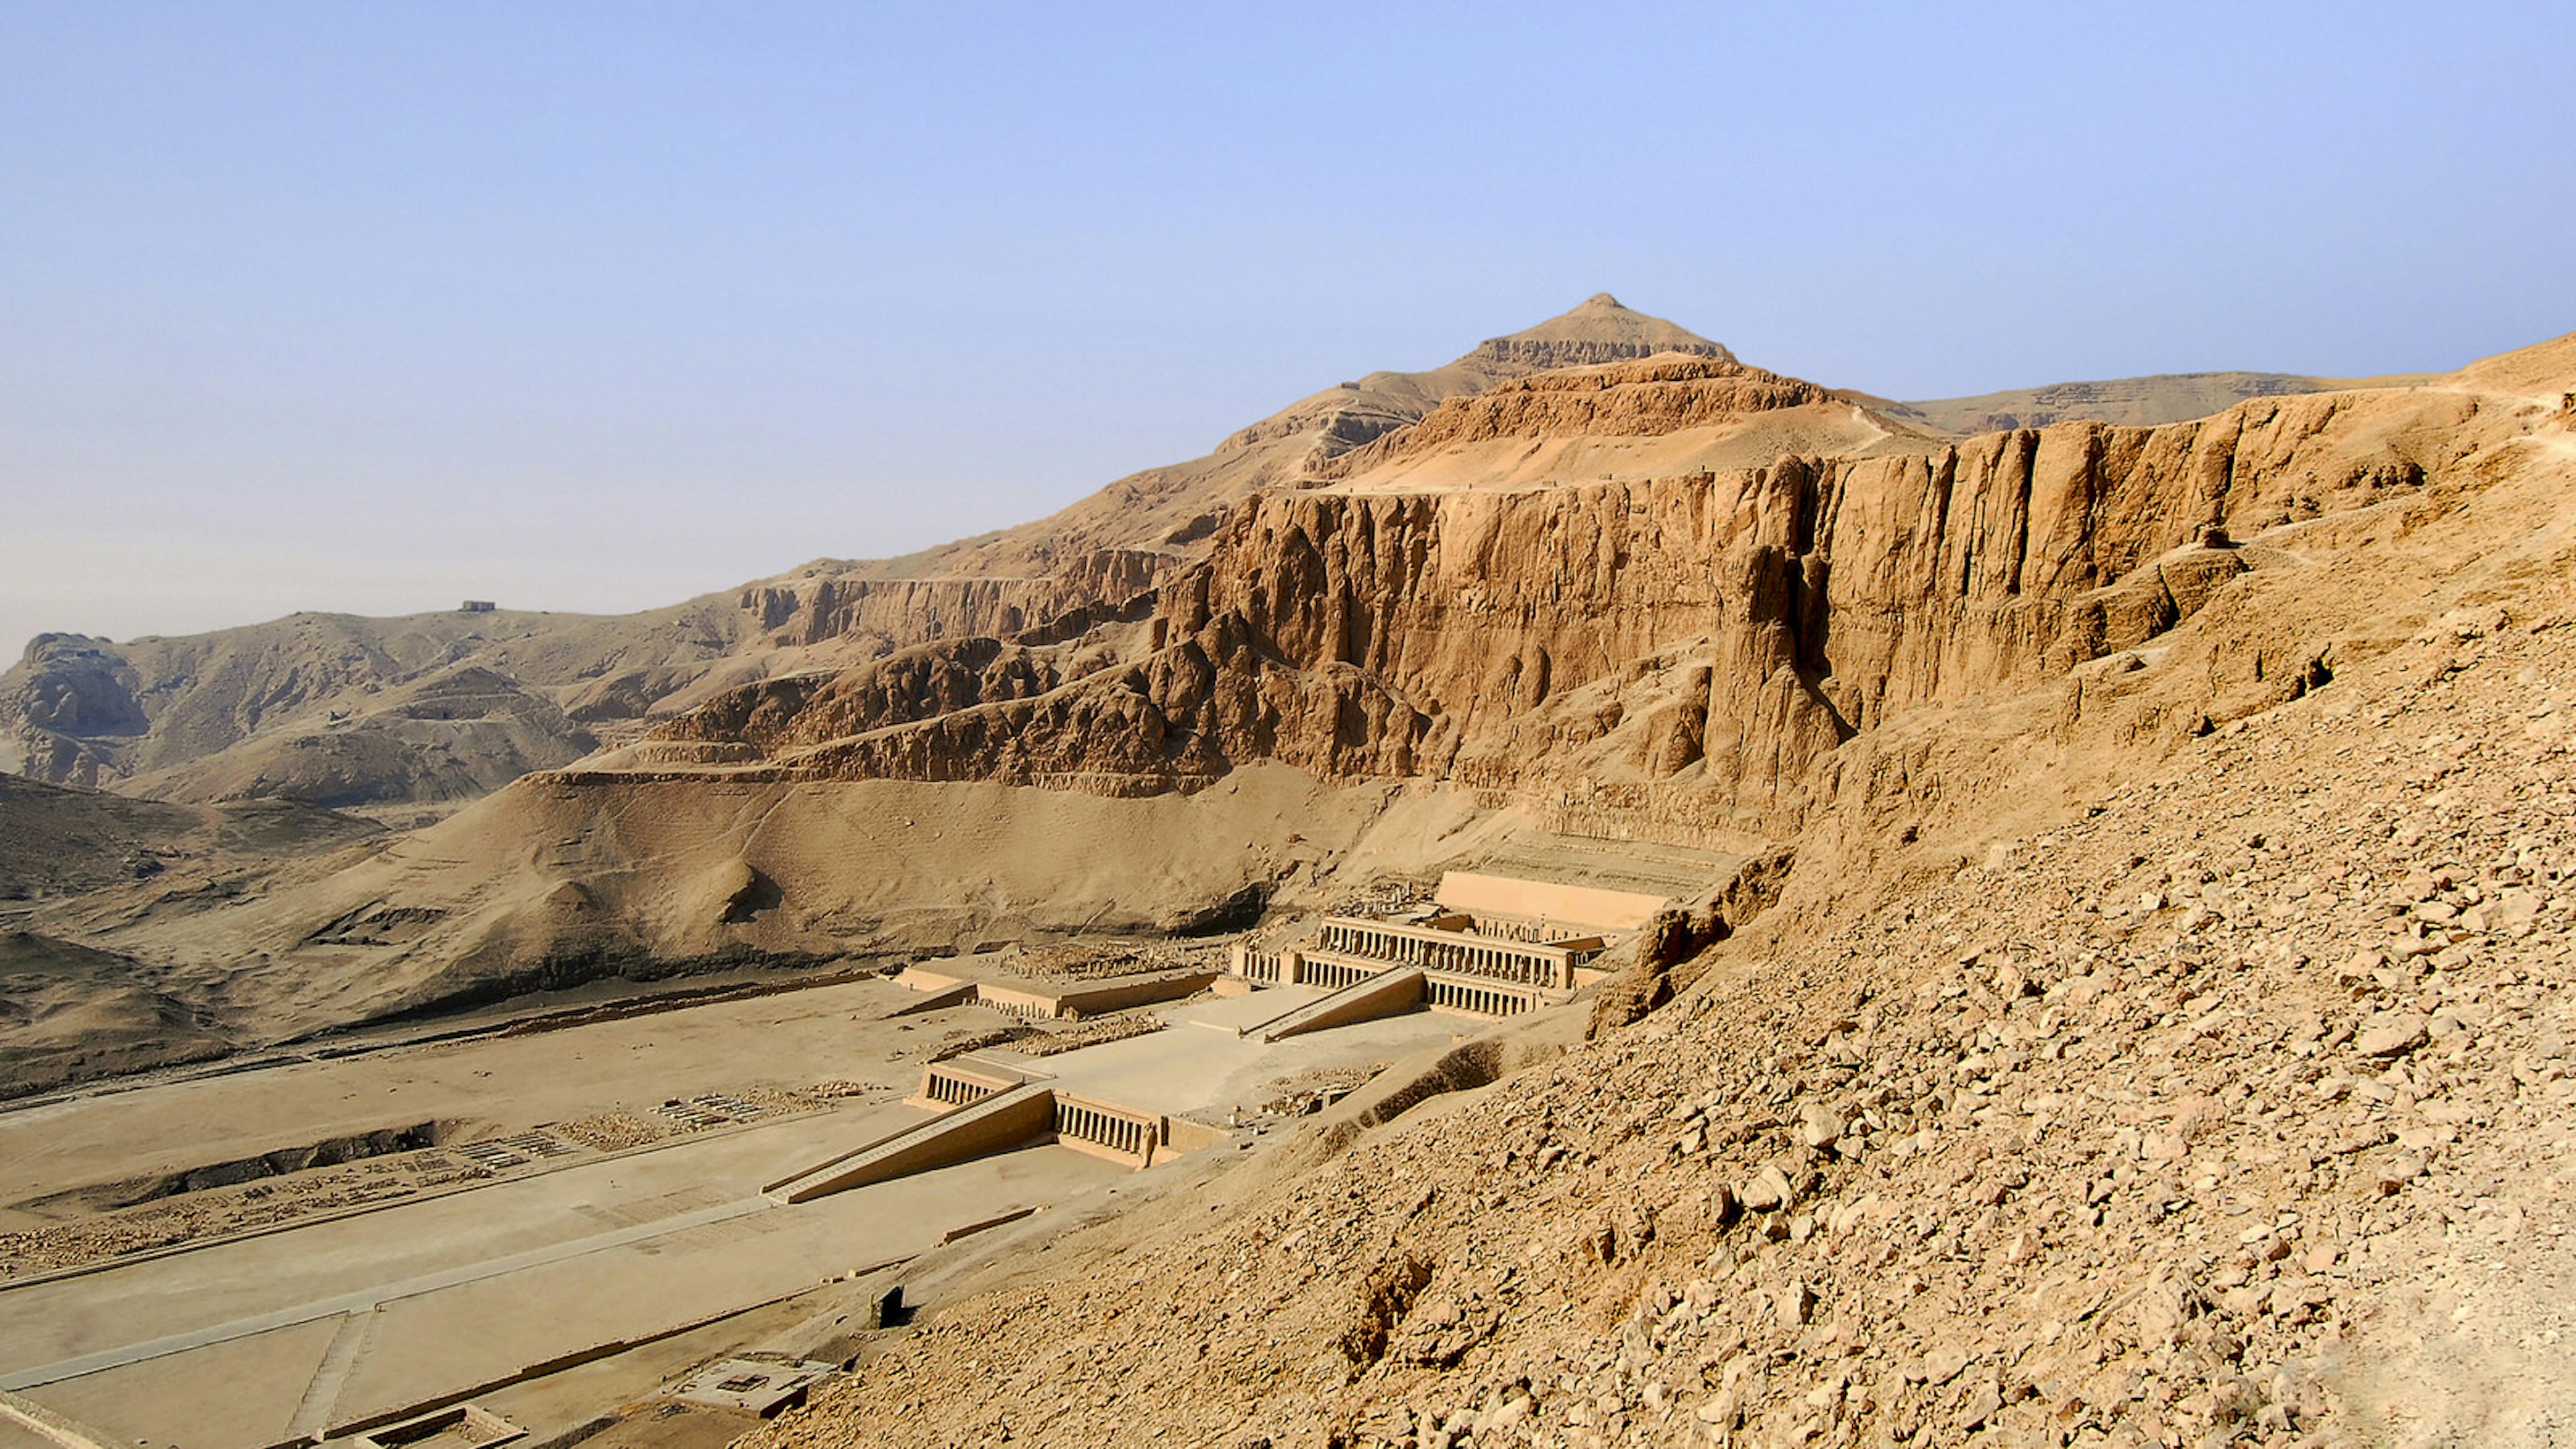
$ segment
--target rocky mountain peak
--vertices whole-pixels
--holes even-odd
[[[1629,309],[1610,293],[1601,291],[1565,313],[1515,333],[1484,341],[1468,359],[1532,370],[1604,364],[1671,352],[1736,361],[1729,349],[1666,320]]]

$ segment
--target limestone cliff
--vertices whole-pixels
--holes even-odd
[[[1565,812],[1624,811],[1646,828],[1783,833],[1800,822],[1814,765],[1843,741],[1913,707],[2036,685],[2086,661],[2149,644],[2246,571],[2304,566],[2292,537],[2245,546],[2228,537],[2364,512],[2446,475],[2490,439],[2473,396],[2417,389],[2255,401],[2203,422],[2148,429],[2070,423],[1882,457],[1783,457],[1767,467],[1492,491],[1271,490],[1237,510],[1206,561],[1168,579],[1140,623],[1107,623],[1058,644],[958,641],[904,652],[832,680],[774,681],[724,695],[662,731],[668,741],[730,746],[782,778],[996,779],[1131,794],[1198,787],[1246,760],[1276,759],[1329,778],[1441,776]],[[1536,379],[1444,407],[1410,437],[1370,445],[1389,457],[1483,431],[1702,427],[1714,413],[1652,400],[1652,387],[1718,379],[1750,408],[1809,405],[1810,386],[1724,363],[1678,362]],[[2299,688],[2330,636],[2285,645],[2310,657],[2251,666],[2275,691]],[[1604,414],[1602,402],[1641,382],[1651,391]]]

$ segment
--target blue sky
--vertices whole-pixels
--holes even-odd
[[[2083,378],[2235,367],[2344,375],[2444,367],[2576,329],[2574,28],[2551,6],[1829,7],[1617,6],[77,5],[0,2],[0,653],[38,629],[176,633],[317,608],[388,614],[486,596],[533,608],[620,610],[667,602],[827,556],[891,554],[1036,516],[1133,469],[1188,456],[1297,396],[1376,367],[1425,368],[1607,289],[1786,373],[1908,398]]]

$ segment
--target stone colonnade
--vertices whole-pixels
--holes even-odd
[[[1484,978],[1552,991],[1570,991],[1573,987],[1573,952],[1550,945],[1502,941],[1428,929],[1341,917],[1327,917],[1323,925],[1321,947],[1327,951],[1367,957],[1394,965]]]
[[[1431,1006],[1494,1016],[1507,1016],[1534,1009],[1539,999],[1528,993],[1482,987],[1458,981],[1429,978],[1427,997]]]
[[[1005,1089],[1003,1084],[988,1081],[973,1075],[935,1064],[926,1069],[921,1095],[930,1101],[951,1106],[966,1106]]]
[[[1390,964],[1382,962],[1341,960],[1311,954],[1304,957],[1299,974],[1299,984],[1315,985],[1335,989],[1352,985],[1394,968]]]
[[[1073,1101],[1060,1094],[1055,1098],[1056,1135],[1102,1147],[1142,1160],[1148,1158],[1161,1137],[1156,1121],[1078,1101]]]

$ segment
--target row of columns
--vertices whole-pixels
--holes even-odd
[[[1380,973],[1374,970],[1351,963],[1322,960],[1307,956],[1300,971],[1302,983],[1337,988],[1355,984]]]
[[[1430,939],[1414,933],[1380,929],[1351,922],[1328,921],[1322,934],[1326,949],[1373,957],[1401,965],[1486,977],[1543,988],[1569,989],[1572,984],[1566,958],[1552,949],[1516,948],[1508,944]]]
[[[1494,1016],[1517,1014],[1530,1006],[1529,999],[1515,993],[1485,989],[1451,981],[1433,980],[1430,984],[1430,998],[1433,1005]]]
[[[1056,1014],[1052,1008],[1042,1003],[979,996],[979,1003],[1024,1021],[1053,1020]]]
[[[1146,1156],[1154,1144],[1155,1130],[1150,1124],[1060,1100],[1057,1104],[1057,1131],[1060,1136],[1072,1137],[1141,1158]]]
[[[943,1073],[933,1069],[929,1075],[927,1094],[932,1100],[952,1105],[967,1105],[992,1094],[996,1089],[970,1079]]]

